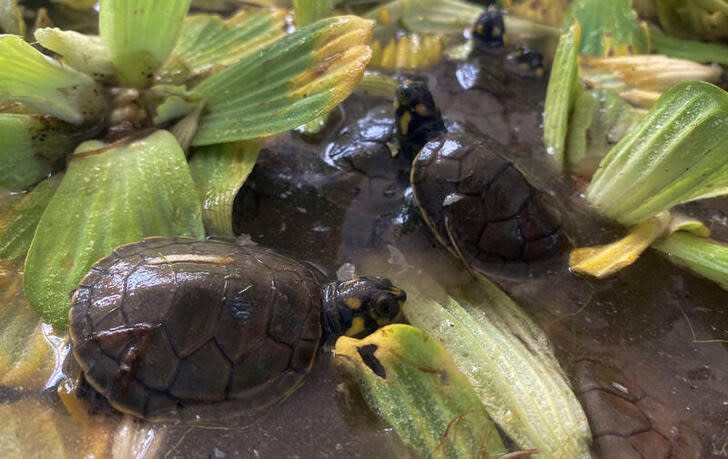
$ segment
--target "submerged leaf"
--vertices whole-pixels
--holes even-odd
[[[568,7],[570,0],[509,0],[507,6],[509,14],[540,23],[558,27],[564,23]]]
[[[723,289],[728,290],[728,245],[718,241],[686,232],[676,232],[668,237],[653,244],[653,248],[665,254],[673,263],[686,268],[720,285]]]
[[[440,34],[459,34],[473,25],[483,11],[481,7],[458,0],[406,0],[403,5],[401,21],[409,31],[421,33]]]
[[[184,19],[178,42],[167,61],[157,73],[163,81],[179,82],[207,75],[236,62],[243,56],[270,43],[284,35],[286,10],[280,9],[265,10],[251,9],[244,9],[228,19],[212,15],[191,15]]]
[[[371,55],[369,47],[372,22],[353,16],[341,16],[322,20],[303,28],[243,57],[240,61],[205,79],[194,90],[207,100],[206,113],[202,116],[197,134],[191,145],[205,145],[261,137],[294,128],[327,113],[347,97],[359,82]]]
[[[146,88],[152,81],[153,73],[165,60],[173,49],[191,0],[100,0],[99,24],[100,34],[110,51],[120,83],[125,86],[140,88]]]
[[[545,333],[502,290],[480,275],[477,282],[458,292],[447,292],[434,280],[421,273],[387,273],[387,275],[407,292],[408,297],[403,310],[409,322],[431,334],[448,350],[459,369],[467,376],[492,419],[522,448],[537,448],[540,457],[559,458],[590,458],[591,435],[586,417],[570,386],[568,379],[560,367]]]
[[[234,237],[232,222],[232,213],[233,203],[238,192],[252,170],[260,152],[261,142],[256,139],[246,141],[213,145],[195,148],[189,164],[193,177],[199,189],[202,202],[203,214],[203,220],[208,234],[217,237]]]
[[[54,326],[62,328],[67,326],[70,293],[95,261],[110,254],[113,249],[122,244],[137,241],[149,236],[181,236],[204,237],[199,198],[182,150],[176,140],[169,132],[161,130],[138,140],[129,139],[109,145],[94,141],[82,143],[71,158],[64,178],[41,218],[25,262],[25,292],[33,307]]]
[[[25,256],[34,234],[39,220],[47,205],[61,181],[62,175],[56,175],[39,183],[35,188],[25,195],[23,199],[0,217],[0,261],[5,262],[12,261]]]
[[[414,448],[423,458],[496,457],[506,452],[497,430],[467,379],[457,368],[445,349],[434,339],[421,330],[405,324],[393,324],[380,329],[364,339],[341,337],[336,341],[335,362],[358,382],[364,397],[370,407],[387,421],[404,442]]]
[[[96,119],[104,109],[106,103],[102,95],[100,87],[87,75],[66,67],[43,55],[28,44],[20,37],[12,35],[0,35],[0,101],[18,101],[42,113],[47,113],[65,121],[75,124]]]
[[[625,225],[635,224],[683,202],[725,194],[728,190],[728,93],[712,84],[701,82],[687,82],[676,85],[665,93],[640,123],[617,144],[602,161],[586,192],[586,198],[600,213]]]
[[[82,138],[83,132],[65,123],[47,116],[33,115],[7,114],[0,113],[0,185],[15,190],[23,190],[45,178],[56,168],[62,165],[64,157],[69,154]]]
[[[578,22],[571,26],[567,32],[561,36],[556,51],[548,84],[545,102],[543,128],[544,144],[549,154],[554,156],[556,162],[562,170],[566,167],[566,161],[565,148],[569,117],[571,112],[578,82],[578,51],[581,38],[581,29]]]
[[[67,417],[59,414],[51,407],[35,400],[21,400],[16,402],[0,404],[0,416],[3,420],[3,427],[0,431],[0,456],[8,458],[32,458],[53,456],[55,458],[62,459],[74,457],[70,446],[76,438],[71,429],[65,428],[69,421]],[[63,439],[69,434],[69,444]]]
[[[115,76],[115,72],[111,57],[110,51],[101,37],[83,34],[73,31],[64,31],[57,28],[39,28],[34,33],[36,40],[44,47],[61,56],[61,61],[99,81],[111,82]]]
[[[600,161],[616,143],[624,137],[629,130],[635,126],[644,115],[644,111],[635,108],[618,96],[610,91],[597,89],[587,90],[578,87],[575,97],[567,131],[566,160],[569,171],[584,177],[590,177],[596,170]]]
[[[18,387],[28,391],[40,391],[44,389],[55,368],[62,361],[64,344],[63,339],[47,335],[48,327],[43,325],[40,317],[30,306],[23,296],[22,285],[22,276],[15,267],[0,264],[0,385],[7,387]]]

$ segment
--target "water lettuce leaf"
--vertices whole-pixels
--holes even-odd
[[[213,15],[190,15],[184,19],[177,44],[168,59],[157,74],[162,81],[179,82],[207,75],[236,62],[243,56],[283,36],[287,10],[281,9],[261,10],[252,8],[242,10],[228,19]]]
[[[691,60],[703,63],[717,63],[725,66],[728,65],[728,45],[694,40],[681,39],[664,33],[656,27],[650,27],[650,33],[651,45],[656,52],[672,57]]]
[[[219,237],[234,237],[232,222],[232,215],[233,203],[238,192],[252,170],[258,157],[261,147],[261,141],[257,139],[247,141],[219,144],[194,148],[189,165],[202,201],[203,219],[207,233],[212,236]]]
[[[723,40],[728,39],[728,0],[655,0],[655,5],[660,24],[667,33],[675,36],[707,40]]]
[[[632,8],[632,0],[576,0],[570,6],[568,12],[568,24],[577,22],[581,25],[583,32],[582,39],[579,45],[579,53],[583,55],[600,56],[616,56],[647,53],[649,49],[649,33],[646,25],[638,24],[636,12]]]
[[[544,143],[549,154],[553,156],[555,161],[562,170],[566,167],[566,154],[565,150],[569,118],[579,82],[578,77],[578,51],[581,38],[581,29],[578,22],[569,27],[566,33],[562,35],[557,46],[547,89],[545,101],[543,129]]]
[[[637,126],[630,131],[603,159],[586,192],[586,198],[600,213],[625,225],[633,225],[683,202],[725,194],[728,190],[728,103],[728,92],[708,83],[694,81],[677,84],[665,93]]]
[[[9,262],[24,257],[32,240],[38,223],[47,205],[61,181],[62,175],[56,175],[41,182],[23,197],[23,199],[6,212],[0,216],[0,262]]]
[[[466,29],[471,28],[483,11],[482,7],[458,0],[406,0],[403,5],[401,21],[407,30],[420,33],[443,34],[460,34]]]
[[[376,39],[372,45],[372,57],[369,68],[379,68],[389,70],[418,70],[430,68],[439,62],[443,54],[444,42],[439,35],[410,33],[389,40],[385,46]]]
[[[653,105],[663,92],[679,82],[694,80],[700,80],[716,83],[721,79],[722,69],[717,65],[702,65],[690,60],[673,58],[662,55],[634,55],[632,56],[602,57],[581,56],[580,61],[580,75],[582,79],[589,87],[609,89],[634,105],[645,107]]]
[[[153,73],[165,60],[173,49],[191,0],[100,0],[99,26],[100,34],[107,45],[121,85],[130,87],[145,88],[152,82]]]
[[[295,25],[300,28],[324,18],[330,13],[330,0],[292,0],[293,5]]]
[[[83,135],[83,131],[51,117],[39,115],[28,115],[0,113],[0,185],[16,191],[26,189],[46,177],[63,162],[63,158],[79,143]]]
[[[33,33],[36,40],[44,47],[54,52],[60,56],[60,61],[92,77],[97,81],[112,82],[115,75],[115,71],[110,52],[106,44],[100,36],[82,34],[75,31],[66,31],[55,28],[39,28]]]
[[[64,66],[45,56],[28,44],[20,37],[13,35],[0,35],[0,101],[17,101],[41,113],[46,113],[73,124],[96,119],[106,106],[100,88],[95,81],[88,76],[69,67]]]
[[[435,337],[449,352],[458,368],[467,376],[491,417],[522,449],[538,449],[538,457],[561,458],[590,458],[591,432],[584,412],[572,390],[568,379],[559,365],[546,334],[507,295],[491,282],[478,274],[476,282],[457,290],[447,290],[423,273],[408,271],[403,273],[387,272],[388,277],[407,292],[408,297],[403,309],[408,321]]]
[[[404,442],[426,458],[443,458],[496,457],[506,452],[496,428],[465,375],[460,372],[447,352],[438,341],[420,329],[405,324],[395,324],[384,327],[363,339],[342,337],[337,340],[335,350],[335,362],[357,381],[364,397],[371,408],[388,422]]]
[[[27,298],[44,319],[59,328],[66,328],[68,321],[69,295],[94,262],[110,253],[119,245],[137,241],[149,236],[181,236],[204,237],[199,196],[191,176],[183,151],[171,133],[160,130],[143,138],[127,139],[108,145],[95,141],[84,142],[71,157],[65,176],[41,218],[26,259],[24,285]]]
[[[240,61],[206,78],[193,89],[207,101],[197,133],[192,142],[193,146],[206,145],[261,137],[294,128],[327,113],[347,97],[357,85],[370,58],[371,22],[354,16],[343,16],[320,20],[243,57]]]
[[[583,177],[591,177],[596,170],[600,161],[611,149],[630,129],[634,127],[645,114],[643,110],[635,108],[620,97],[609,90],[599,89],[585,89],[578,85],[574,100],[573,107],[569,120],[565,150],[568,170]]]
[[[728,290],[728,244],[687,232],[678,232],[653,244],[652,247],[667,256],[673,263],[686,268],[720,285],[723,289]]]

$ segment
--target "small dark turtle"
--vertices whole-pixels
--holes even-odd
[[[506,60],[512,64],[513,64],[515,72],[522,76],[533,77],[541,79],[545,76],[544,59],[541,53],[526,47],[520,46],[506,56]]]
[[[414,198],[423,217],[441,243],[470,265],[500,261],[532,261],[554,253],[563,241],[559,214],[549,205],[547,196],[534,188],[512,162],[500,156],[488,141],[463,134],[446,134],[426,144],[413,162],[411,179]]]
[[[323,334],[361,336],[397,319],[406,294],[381,277],[363,277],[322,286],[315,272],[302,264],[266,249],[217,241],[201,241],[185,238],[154,238],[117,248],[112,255],[97,262],[74,293],[70,313],[70,333],[74,355],[89,383],[119,411],[146,418],[186,415],[182,408],[209,408],[209,402],[234,401],[241,412],[252,413],[281,399],[295,390],[310,370]]]
[[[397,124],[400,142],[411,142],[418,147],[423,140],[428,141],[421,149],[412,164],[410,179],[415,202],[422,216],[441,243],[468,264],[479,268],[491,262],[531,261],[553,254],[561,247],[564,237],[561,231],[560,215],[549,203],[549,197],[532,186],[514,164],[496,151],[495,142],[460,132],[446,132],[441,118],[438,122],[428,118],[424,121],[430,128],[421,130],[414,124],[419,118],[407,117],[408,130],[404,131],[400,127],[403,123],[400,119]],[[396,95],[406,94],[405,100],[395,105],[399,110],[405,107],[427,106],[422,111],[439,118],[440,114],[424,81],[410,81]],[[412,132],[427,132],[426,136],[411,137]]]
[[[423,79],[417,78],[406,78],[398,88],[395,95],[395,113],[397,137],[400,144],[400,151],[410,162],[426,142],[446,129],[439,109],[435,103],[432,95]]]
[[[503,15],[501,9],[496,5],[489,5],[486,9],[478,18],[473,26],[472,33],[473,40],[476,46],[487,48],[502,48],[504,44],[505,25]]]

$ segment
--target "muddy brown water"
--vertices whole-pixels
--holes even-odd
[[[728,457],[728,292],[677,267],[649,251],[637,263],[607,281],[585,281],[568,273],[564,257],[554,259],[526,275],[506,269],[495,279],[544,327],[587,410],[596,437],[595,446],[602,457]],[[306,139],[294,132],[269,139],[259,161],[235,203],[235,228],[253,241],[310,262],[332,276],[344,262],[361,267],[364,259],[437,268],[441,276],[462,274],[462,267],[439,248],[414,211],[406,206],[408,163],[403,157],[391,157],[387,143],[392,133],[392,102],[355,93],[337,112],[332,124],[319,139]],[[252,424],[165,425],[165,443],[159,452],[161,457],[401,457],[411,455],[391,430],[377,420],[333,366],[330,352],[322,352],[304,386]],[[501,66],[502,56],[495,54],[460,63],[446,63],[428,75],[432,90],[446,118],[468,130],[490,136],[502,145],[504,152],[567,207],[574,209],[567,217],[573,236],[581,245],[607,241],[621,231],[589,214],[572,182],[555,178],[540,140],[545,81],[512,76]],[[685,210],[707,222],[716,236],[728,241],[728,205],[724,198],[686,205]],[[36,395],[6,388],[0,394],[4,402]]]

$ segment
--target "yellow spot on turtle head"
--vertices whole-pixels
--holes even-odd
[[[498,27],[494,27],[493,30],[493,34],[492,34],[494,37],[498,37],[502,35],[502,30]]]
[[[409,124],[412,116],[410,112],[406,112],[401,115],[401,116],[399,120],[399,124],[400,130],[403,135],[407,135],[408,131]]]
[[[420,116],[424,117],[430,115],[428,107],[424,104],[420,103],[415,106],[415,112]]]
[[[354,297],[348,297],[344,302],[346,306],[350,309],[355,310],[359,309],[361,307],[362,303],[361,299]]]
[[[364,318],[360,316],[357,316],[352,319],[352,324],[350,328],[346,330],[345,335],[348,336],[355,336],[360,334],[365,331],[365,325]]]

